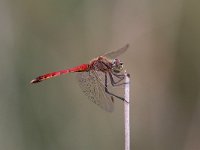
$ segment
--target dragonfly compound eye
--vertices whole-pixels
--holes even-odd
[[[112,63],[112,70],[116,73],[120,73],[123,69],[123,63],[118,59],[114,59]]]

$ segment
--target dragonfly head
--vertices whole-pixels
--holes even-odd
[[[123,62],[122,62],[118,59],[114,59],[112,62],[112,71],[116,73],[120,73],[123,69]]]

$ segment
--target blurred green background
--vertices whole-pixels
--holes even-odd
[[[200,149],[200,116],[200,83],[200,69],[199,65],[200,59],[200,2],[193,0],[145,0],[141,1],[137,0],[111,1],[104,0],[100,1],[78,0],[45,0],[41,1],[23,0],[18,1],[0,0],[0,97],[0,150],[73,150],[77,149],[86,150],[119,150],[124,149],[123,105],[122,101],[116,101],[114,113],[107,113],[88,100],[79,87],[74,74],[59,77],[33,86],[28,83],[31,79],[41,74],[71,67],[87,62],[91,59],[108,51],[117,49],[129,42],[130,48],[121,58],[127,70],[131,75],[131,150],[189,150]]]

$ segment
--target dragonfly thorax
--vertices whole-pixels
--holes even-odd
[[[114,59],[112,62],[112,71],[116,73],[120,73],[123,69],[123,62],[122,62],[118,59]]]

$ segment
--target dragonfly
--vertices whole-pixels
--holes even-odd
[[[122,85],[126,84],[124,81],[125,77],[125,73],[123,67],[123,62],[116,58],[128,50],[129,44],[128,44],[123,47],[117,50],[106,53],[93,59],[88,63],[86,64],[82,64],[78,66],[67,69],[49,73],[37,77],[29,82],[32,84],[38,83],[45,80],[58,76],[70,73],[77,73],[77,77],[79,84],[79,85],[83,92],[88,98],[89,99],[96,104],[106,111],[111,112],[113,111],[114,105],[114,98],[119,99],[123,101],[127,101],[123,97],[116,94],[112,92],[112,89],[117,86],[121,86],[123,90],[124,86]]]

